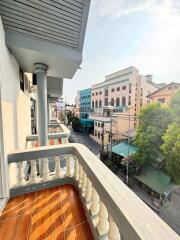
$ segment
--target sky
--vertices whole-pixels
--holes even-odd
[[[104,81],[105,76],[121,69],[133,66],[139,69],[140,73],[144,75],[153,74],[153,81],[158,83],[163,82],[169,83],[173,81],[180,82],[180,0],[91,0],[91,4],[88,21],[84,46],[83,53],[83,61],[80,68],[72,79],[64,79],[64,85],[63,90],[65,103],[74,103],[78,91],[89,87],[93,84]]]

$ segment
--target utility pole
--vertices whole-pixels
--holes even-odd
[[[129,113],[129,117],[128,130],[128,149],[127,164],[126,178],[126,182],[128,186],[128,182],[129,178],[128,180],[129,170],[129,155],[130,141],[130,112],[127,113]]]

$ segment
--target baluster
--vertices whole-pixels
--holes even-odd
[[[71,176],[71,168],[70,164],[71,156],[67,156],[66,159],[66,176]]]
[[[48,145],[51,145],[51,139],[48,139]]]
[[[18,185],[24,185],[25,184],[24,175],[23,166],[23,162],[19,162],[17,163],[18,165]]]
[[[37,173],[36,160],[32,160],[30,161],[31,169],[31,173],[30,182],[32,183],[36,183],[37,181]]]
[[[74,167],[74,177],[76,180],[77,181],[78,181],[79,175],[79,167],[78,160],[74,155],[74,162],[75,160]]]
[[[49,176],[49,169],[48,162],[48,158],[44,158],[43,160],[42,158],[43,164],[43,180],[46,180],[44,181],[48,180]]]
[[[99,205],[99,196],[95,189],[96,188],[92,188],[92,195],[91,202],[92,202],[90,207],[90,211],[92,218],[93,223],[95,227],[96,227],[98,219]]]
[[[109,228],[108,213],[106,208],[103,202],[100,199],[100,207],[98,216],[98,220],[97,229],[100,236],[104,235],[108,233]],[[107,238],[108,240],[108,237]]]
[[[61,177],[61,173],[60,162],[60,158],[61,157],[57,156],[55,158],[55,178],[60,178]]]
[[[86,192],[87,178],[87,176],[84,170],[83,172],[82,185],[82,192],[83,198],[85,196]]]
[[[81,165],[79,165],[79,188],[81,188],[83,175],[83,169]]]
[[[86,190],[85,199],[87,203],[91,201],[92,195],[92,184],[89,178],[87,180]]]
[[[109,229],[108,236],[109,240],[121,240],[120,233],[118,228],[112,217],[113,216],[109,216]]]
[[[59,139],[57,138],[54,139],[54,144],[57,145],[59,144]]]
[[[36,147],[35,146],[36,141],[34,140],[32,140],[31,143],[32,148]]]

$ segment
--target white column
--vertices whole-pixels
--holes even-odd
[[[111,216],[109,216],[109,222],[110,220],[109,225],[109,229],[108,236],[109,240],[121,240],[120,233],[118,228],[116,224]]]
[[[108,213],[106,208],[103,202],[100,199],[100,207],[98,216],[98,220],[97,229],[100,236],[105,235],[108,233],[109,228]]]
[[[90,208],[90,212],[92,216],[96,216],[98,214],[99,210],[99,196],[94,187],[92,190],[92,198],[91,199],[92,203]]]
[[[85,197],[86,202],[90,202],[92,197],[92,184],[89,178],[87,180],[86,192]]]
[[[40,160],[43,161],[43,181],[45,181],[49,179],[49,169],[48,162],[48,158],[45,158]]]
[[[68,138],[66,137],[61,137],[61,143],[64,144],[68,143]]]
[[[57,145],[59,144],[59,138],[55,138],[54,140],[54,144]]]
[[[37,181],[37,173],[36,160],[31,160],[30,163],[31,167],[31,171],[30,182],[32,183],[36,183]]]
[[[60,158],[61,157],[57,156],[55,158],[55,178],[60,178],[61,177],[61,173],[60,162]]]
[[[24,185],[25,183],[24,175],[23,166],[23,162],[19,162],[17,163],[18,165],[18,177],[17,175],[18,179],[18,185]]]

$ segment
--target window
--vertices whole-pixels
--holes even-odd
[[[168,90],[172,90],[172,86],[170,86],[169,85]]]
[[[108,89],[105,89],[105,96],[108,96]]]
[[[123,85],[122,90],[126,90],[126,86],[124,86]]]
[[[92,93],[92,96],[94,96],[94,93]]]
[[[24,73],[20,67],[19,69],[19,74],[20,84],[20,88],[23,92],[24,90]]]
[[[98,107],[98,101],[96,99],[95,106],[97,109]]]
[[[143,88],[141,88],[141,96],[143,96]]]
[[[92,108],[94,108],[94,101],[92,101]]]
[[[163,103],[165,103],[165,98],[160,98],[159,97],[158,102]]]
[[[120,100],[119,96],[116,100],[116,107],[119,107],[120,105]]]
[[[128,99],[128,105],[131,105],[131,96],[129,96]]]
[[[114,106],[114,99],[112,97],[110,105],[113,106]]]
[[[113,89],[112,87],[111,92],[114,92],[114,88]]]
[[[126,97],[122,97],[122,106],[126,106]]]
[[[96,95],[98,95],[98,92],[96,92]]]
[[[100,122],[98,122],[98,127],[101,127]]]
[[[108,106],[108,98],[105,98],[104,101],[104,106]]]
[[[95,130],[95,136],[97,136],[97,130]]]
[[[142,108],[143,103],[143,99],[141,97],[140,101],[140,105]]]
[[[98,130],[98,138],[100,138],[100,132]]]
[[[99,107],[102,107],[102,102],[103,101],[99,100]]]
[[[100,90],[99,95],[102,95],[102,91],[101,92]]]
[[[129,87],[129,92],[131,95],[132,91],[132,84],[130,82]]]
[[[120,87],[116,87],[118,88],[115,90],[120,91]]]

